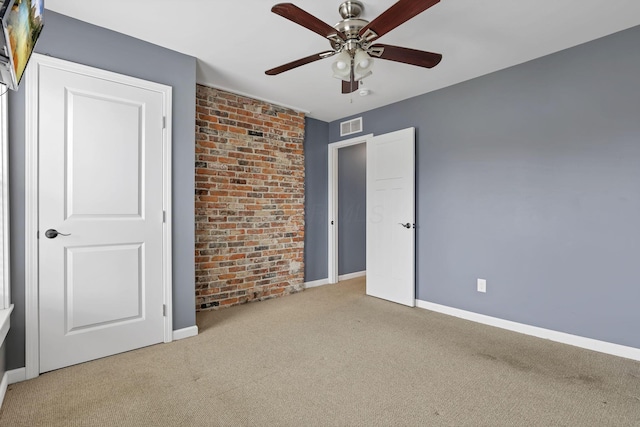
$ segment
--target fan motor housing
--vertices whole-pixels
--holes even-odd
[[[357,37],[360,30],[368,24],[368,21],[362,19],[356,18],[347,18],[335,25],[334,28],[339,31],[340,31],[346,35],[348,39]]]
[[[359,1],[352,0],[354,1],[346,1],[341,4],[338,10],[343,20],[336,24],[334,28],[346,35],[348,39],[357,38],[359,31],[369,23],[368,21],[359,18],[360,14],[364,11],[364,5]]]

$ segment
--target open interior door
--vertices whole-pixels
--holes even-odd
[[[367,271],[366,294],[409,306],[415,306],[415,129],[410,128],[378,136],[367,140],[367,238],[366,261]]]

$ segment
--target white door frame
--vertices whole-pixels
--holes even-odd
[[[6,85],[4,91],[0,98],[0,177],[2,181],[0,187],[0,227],[2,227],[0,231],[0,310],[7,309],[11,306],[10,285],[10,249],[9,245],[10,239],[9,178],[8,138],[7,93]],[[2,329],[2,325],[0,325],[0,330]],[[0,86],[0,90],[4,86]]]
[[[344,140],[328,144],[328,280],[329,284],[338,283],[339,278],[338,265],[338,199],[338,149],[346,147],[366,143],[367,139],[373,137],[373,133]]]
[[[163,208],[166,214],[163,230],[163,290],[166,313],[164,320],[164,342],[172,342],[172,248],[171,182],[172,88],[168,86],[43,55],[33,53],[24,79],[25,91],[25,308],[25,366],[26,380],[38,377],[40,372],[39,353],[39,327],[38,214],[38,113],[39,109],[38,82],[39,71],[41,67],[57,68],[93,77],[103,78],[161,93],[163,97],[165,122],[163,148]]]

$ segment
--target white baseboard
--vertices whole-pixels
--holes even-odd
[[[20,368],[5,372],[0,383],[0,407],[1,407],[5,397],[8,385],[27,380],[26,379],[26,372],[25,368]]]
[[[360,277],[366,276],[366,270],[364,271],[356,272],[343,275],[339,275],[339,281],[346,280],[348,280]]]
[[[304,283],[304,288],[306,289],[310,288],[317,287],[329,284],[328,278],[324,278],[326,279],[322,279]],[[366,271],[356,272],[338,276],[338,281],[348,280],[360,277],[366,276]]]
[[[26,381],[26,368],[22,367],[24,368],[20,368],[7,371],[5,374],[7,377],[8,381],[8,385],[24,381]]]
[[[198,329],[197,325],[173,331],[173,340],[179,340],[195,336],[199,335],[198,334]]]
[[[612,355],[635,360],[640,361],[640,349],[602,341],[524,324],[484,315],[424,301],[416,300],[417,307],[449,315],[476,322],[536,337]]]
[[[8,377],[7,372],[5,372],[0,383],[0,407],[1,407],[7,390],[8,384]]]
[[[304,284],[304,288],[306,289],[321,286],[328,284],[328,278],[324,278],[326,279],[315,280],[317,281],[305,282]]]

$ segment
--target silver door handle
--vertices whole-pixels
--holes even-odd
[[[64,236],[68,236],[72,235],[70,233],[68,234],[61,233],[54,229],[49,229],[45,231],[45,236],[50,239],[54,239],[55,238],[59,235]]]
[[[409,229],[411,228],[411,224],[409,223],[399,223],[399,225],[403,226],[405,228]]]

